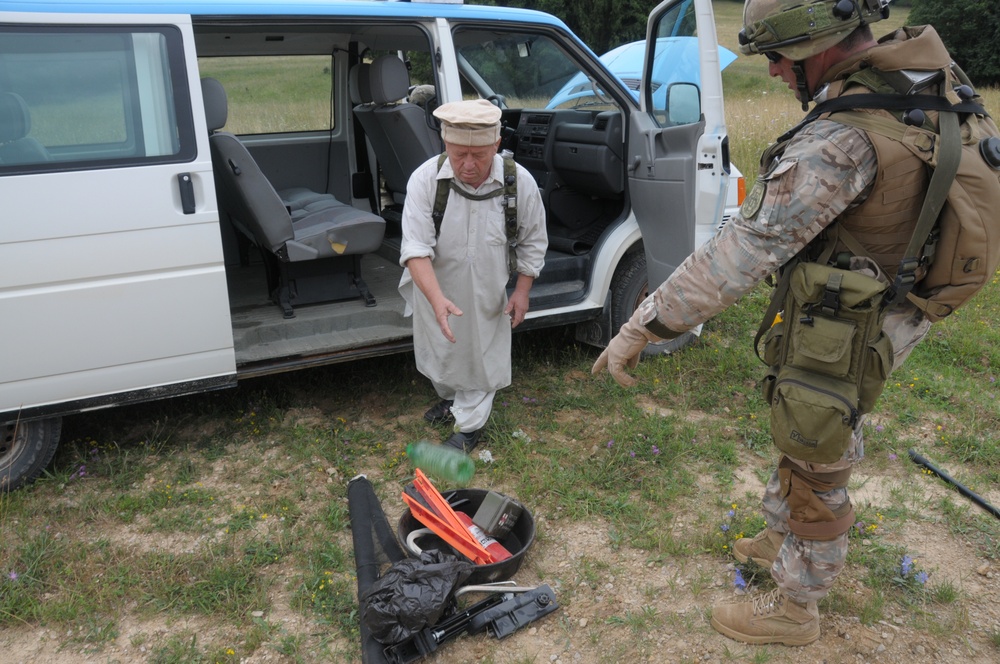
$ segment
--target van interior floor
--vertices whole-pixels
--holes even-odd
[[[369,254],[362,258],[362,276],[376,302],[375,307],[366,307],[363,298],[296,306],[294,318],[286,319],[280,307],[271,300],[267,292],[264,264],[258,259],[247,266],[230,265],[226,267],[237,366],[277,360],[330,355],[375,344],[409,339],[412,335],[412,320],[403,316],[405,304],[397,289],[402,270],[398,265],[379,255]]]

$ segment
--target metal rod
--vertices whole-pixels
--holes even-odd
[[[918,465],[927,469],[946,482],[954,486],[958,492],[989,512],[995,517],[1000,519],[1000,510],[996,507],[987,502],[980,496],[963,485],[954,479],[947,473],[937,467],[913,449],[910,449],[908,453],[912,461]]]

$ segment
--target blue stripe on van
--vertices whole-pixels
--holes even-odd
[[[142,1],[132,0],[106,0],[99,2],[88,0],[15,1],[11,0],[0,0],[0,12],[107,14],[178,14],[222,16],[226,15],[313,16],[347,17],[351,16],[376,17],[399,17],[450,18],[498,20],[549,25],[567,29],[563,21],[546,13],[523,9],[446,3],[404,2],[389,2],[382,0],[294,0],[288,3],[277,0],[178,0],[173,2],[161,0]]]

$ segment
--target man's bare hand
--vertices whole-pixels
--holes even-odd
[[[503,312],[511,317],[511,326],[516,327],[523,321],[528,310],[528,296],[526,292],[522,293],[516,289],[511,295]]]
[[[443,298],[440,302],[434,305],[435,316],[442,333],[451,343],[455,343],[456,340],[451,330],[448,320],[451,315],[462,317],[463,313],[452,301]]]

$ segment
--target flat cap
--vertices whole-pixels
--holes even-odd
[[[441,135],[444,142],[468,146],[482,146],[495,144],[500,139],[500,129],[501,109],[484,99],[445,103],[433,111],[434,116],[441,120]]]

